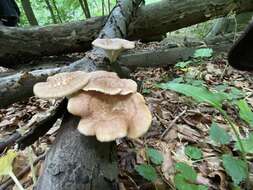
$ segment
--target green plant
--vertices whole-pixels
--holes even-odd
[[[201,185],[194,184],[196,183],[197,175],[196,171],[190,166],[185,163],[181,162],[178,163],[177,162],[175,167],[177,175],[175,175],[174,180],[175,185],[178,190],[208,190],[208,187]]]
[[[231,136],[228,134],[226,130],[220,127],[219,127],[217,123],[213,122],[210,129],[210,138],[215,142],[222,145],[227,144],[229,144],[231,140]]]
[[[227,99],[228,97],[222,93],[215,93],[210,91],[205,88],[201,87],[196,87],[191,85],[174,83],[169,82],[169,83],[158,84],[157,86],[163,89],[167,89],[175,91],[179,93],[181,93],[187,96],[191,96],[192,98],[198,102],[202,102],[207,103],[217,109],[223,116],[225,120],[229,125],[233,131],[236,137],[238,145],[242,153],[241,156],[242,160],[240,160],[244,163],[246,170],[245,168],[247,175],[246,181],[248,184],[248,167],[246,157],[246,152],[242,141],[240,138],[239,132],[237,130],[235,125],[224,110],[222,109],[222,105],[223,101]],[[226,169],[229,167],[225,167],[226,170],[231,176],[231,172]],[[241,162],[234,162],[234,164],[238,164],[241,165]],[[221,142],[220,137],[215,138]],[[236,165],[233,167],[237,167],[239,168],[240,167]],[[233,157],[233,159],[237,159],[235,158]]]
[[[187,156],[192,159],[195,160],[201,159],[203,157],[203,153],[202,153],[201,149],[198,148],[193,146],[188,145],[187,148],[186,146],[184,151]]]
[[[202,58],[211,57],[213,53],[213,50],[209,48],[199,48],[201,49],[197,49],[194,53],[193,58]]]
[[[148,164],[141,164],[136,166],[135,169],[141,176],[149,181],[154,182],[158,177],[158,176],[155,169],[149,162],[150,160],[153,164],[158,165],[162,164],[163,160],[164,159],[162,154],[157,150],[153,148],[147,148],[145,149],[148,161]]]
[[[7,154],[1,157],[0,158],[0,175],[9,175],[13,180],[17,186],[20,190],[24,190],[24,189],[19,181],[16,177],[12,170],[12,163],[15,158],[17,154],[14,150],[8,150]]]
[[[236,101],[238,102],[236,103],[239,109],[239,115],[241,119],[242,119],[252,127],[253,127],[253,112],[252,112],[250,107],[246,101],[244,100],[238,100],[240,101]]]

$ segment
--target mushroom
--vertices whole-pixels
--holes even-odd
[[[111,63],[115,62],[118,57],[122,51],[128,49],[132,49],[135,47],[135,43],[127,40],[118,38],[113,38],[115,39],[97,39],[92,42],[92,45],[99,48],[102,48],[105,52]]]
[[[126,95],[128,94],[137,92],[137,85],[135,81],[128,79],[120,79],[117,75],[117,74],[113,72],[100,71],[96,71],[91,73],[90,74],[90,79],[88,83],[83,89],[85,91],[95,91],[100,92],[105,94],[114,95],[118,94],[122,95]]]
[[[77,128],[83,134],[89,136],[95,135],[99,141],[112,141],[117,138],[121,138],[127,136],[131,138],[136,138],[142,136],[148,129],[151,123],[152,117],[150,112],[148,108],[145,104],[145,101],[142,95],[138,93],[135,93],[123,96],[121,95],[115,95],[113,96],[97,92],[85,92],[83,91],[70,98],[67,107],[68,111],[74,115],[80,116],[81,118]]]
[[[83,88],[88,82],[89,80],[89,76],[86,72],[80,71],[76,71],[74,72],[70,72],[60,73],[50,77],[48,77],[46,82],[44,82],[36,83],[33,88],[34,93],[37,97],[44,98],[58,98],[68,96]]]

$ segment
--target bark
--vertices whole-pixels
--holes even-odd
[[[69,66],[65,66],[51,69],[39,70],[37,70],[29,72],[19,72],[19,73],[8,76],[1,77],[1,74],[0,76],[1,80],[0,81],[0,107],[4,107],[8,105],[17,101],[22,100],[33,95],[33,91],[32,90],[34,84],[38,82],[45,81],[48,76],[53,75],[60,72],[67,72],[77,70],[84,70],[88,72],[94,70],[95,66],[90,62],[89,62],[84,59],[75,62]]]
[[[88,16],[84,5],[83,0],[79,0],[80,5],[82,9],[86,19]]]
[[[105,14],[105,4],[104,0],[101,1],[102,5],[102,16],[106,15]]]
[[[214,38],[215,36],[222,35],[233,32],[236,33],[244,30],[249,23],[252,17],[253,13],[251,12],[245,12],[247,13],[242,13],[235,16],[225,17],[224,17],[217,19],[210,31],[206,36],[205,38],[208,39]]]
[[[91,16],[88,3],[87,0],[83,0],[83,2],[85,7],[86,13],[87,14],[86,18],[91,18]]]
[[[92,18],[85,21],[81,21],[73,23],[68,23],[61,25],[54,25],[27,29],[15,28],[0,28],[0,65],[11,67],[11,64],[20,63],[25,60],[26,61],[35,57],[54,55],[59,55],[65,53],[78,52],[86,50],[90,47],[91,41],[95,39],[104,23],[105,17],[100,17],[96,18]],[[171,31],[194,24],[212,19],[213,17],[224,16],[230,13],[232,8],[237,13],[253,10],[253,5],[252,0],[244,0],[240,1],[240,4],[235,4],[233,0],[215,0],[205,1],[199,0],[177,1],[169,1],[165,0],[160,2],[143,6],[140,9],[136,14],[136,17],[128,29],[128,39],[140,39],[145,40],[165,33]]]
[[[49,1],[50,0],[45,0],[45,2],[50,13],[54,24],[58,23],[57,22],[57,20],[52,7]]]
[[[32,8],[31,5],[30,0],[21,0],[21,3],[24,10],[26,16],[30,25],[35,26],[39,25],[38,24],[38,23]]]
[[[107,1],[108,7],[108,12],[112,11],[111,10],[111,5],[110,0]]]
[[[59,10],[56,4],[55,0],[52,0],[52,2],[53,6],[56,11],[58,19],[60,22],[61,24],[62,22],[62,21]]]
[[[224,16],[228,14],[232,11],[239,13],[253,10],[253,4],[252,0],[247,0],[237,1],[237,3],[233,0],[212,0],[208,1],[198,0],[194,0],[180,1],[174,0],[170,1],[166,0],[163,0],[159,2],[154,4],[150,4],[140,8],[136,16],[138,17],[129,25],[129,35],[131,38],[138,39],[142,38],[142,36],[152,36],[165,33],[169,31],[173,31],[181,28],[189,26],[212,19],[216,17]]]
[[[114,185],[117,180],[117,165],[114,154],[116,149],[112,148],[113,143],[99,143],[94,137],[92,138],[86,137],[80,134],[73,126],[77,126],[79,119],[66,113],[62,122],[61,131],[47,156],[44,166],[43,172],[38,181],[37,188],[39,190],[47,188],[47,190],[65,190],[102,189],[106,190],[113,189]],[[126,38],[127,27],[130,22],[131,17],[135,12],[140,4],[141,0],[119,0],[117,5],[111,13],[105,25],[99,34],[99,38],[114,37]],[[95,60],[103,61],[105,57],[104,53],[98,49],[94,48],[90,53],[93,54],[93,58],[89,57],[82,60],[86,63],[94,66],[93,70],[95,70]]]
[[[20,73],[8,76],[2,77],[0,81],[0,108],[8,105],[17,101],[25,99],[33,94],[32,89],[33,85],[38,82],[45,80],[49,76],[54,74],[58,72],[62,72],[80,70],[92,71],[94,68],[92,64],[89,64],[85,61],[86,59],[76,61],[68,66],[38,70],[38,68],[43,68],[43,65],[31,68],[33,71],[29,72],[29,74],[25,73]],[[123,54],[118,61],[122,66],[126,66],[131,68],[140,67],[157,67],[173,65],[180,61],[186,60],[190,58],[201,43],[202,42],[194,42],[195,46],[193,45],[190,47],[182,47],[170,48],[172,44],[164,44],[162,48],[154,50],[138,51]],[[205,41],[206,44],[218,52],[223,52],[228,50],[231,46],[233,42],[234,34],[231,34],[223,36],[217,37]],[[49,65],[57,65],[52,63]]]

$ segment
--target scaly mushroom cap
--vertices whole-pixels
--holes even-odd
[[[81,89],[87,84],[89,80],[89,76],[86,72],[80,71],[76,71],[74,72],[70,72],[60,73],[50,77],[49,76],[46,82],[41,82],[34,85],[33,89],[35,96],[42,98],[58,98],[70,95]]]
[[[148,108],[145,104],[144,98],[138,93],[131,94],[124,96],[117,95],[113,96],[100,93],[96,92],[82,92],[71,98],[68,103],[68,111],[73,114],[81,117],[78,127],[78,129],[82,134],[90,136],[95,135],[99,141],[110,141],[127,136],[133,138],[139,137],[145,133],[148,129],[151,123],[152,117],[150,112]]]
[[[116,73],[103,71],[96,71],[90,73],[90,79],[88,83],[83,89],[85,91],[95,91],[100,92],[105,94],[114,95],[118,94],[122,95],[126,95],[128,94],[137,92],[137,85],[135,81],[128,79],[120,79],[117,75]]]
[[[135,42],[133,42],[123,39],[117,38],[113,38],[115,39],[97,39],[92,42],[92,45],[96,47],[104,49],[104,50],[107,55],[107,56],[111,62],[117,61],[116,60],[122,51],[128,49],[133,49],[135,46]]]

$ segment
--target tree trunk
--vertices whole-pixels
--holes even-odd
[[[21,63],[30,59],[37,57],[84,51],[90,48],[91,42],[96,38],[99,31],[103,25],[106,17],[98,17],[82,21],[60,25],[54,25],[27,29],[17,28],[8,28],[4,27],[0,28],[0,65],[10,67],[16,63]],[[213,0],[207,1],[199,0],[175,1],[166,1],[168,0],[144,6],[136,13],[136,17],[128,29],[128,39],[149,39],[154,36],[160,35],[177,29],[208,20],[216,16],[223,16],[228,14],[232,10],[228,7],[234,6],[234,10],[238,13],[246,11],[253,10],[253,5],[252,0],[241,0],[239,5],[235,4],[233,0]]]
[[[92,138],[81,135],[74,127],[77,126],[79,119],[69,114],[65,114],[61,127],[61,131],[58,135],[56,142],[52,146],[47,156],[44,166],[43,172],[38,181],[37,188],[39,190],[45,190],[45,186],[47,190],[81,190],[85,189],[94,190],[98,189],[109,190],[114,189],[115,182],[117,182],[117,167],[115,150],[113,147],[113,143],[99,143],[93,136]],[[105,25],[98,36],[101,38],[125,38],[127,33],[127,26],[129,25],[131,17],[136,11],[141,1],[142,0],[118,0],[117,5],[111,13]],[[87,65],[94,66],[92,70],[96,70],[95,61],[103,61],[105,57],[104,53],[95,47],[90,53],[94,55],[94,58],[88,57],[82,60],[86,63],[82,66],[87,69]]]
[[[56,11],[58,19],[60,22],[61,24],[62,22],[62,21],[59,10],[56,4],[55,0],[52,0],[52,2],[53,6]]]
[[[86,18],[91,18],[91,16],[88,3],[87,0],[83,0],[83,2],[85,7],[86,13],[87,14]]]
[[[83,0],[79,0],[80,5],[82,9],[86,19],[87,17],[88,19],[88,16],[84,5]]]
[[[45,0],[45,2],[49,11],[51,15],[51,17],[53,21],[54,24],[58,23],[57,22],[57,20],[52,7],[49,1],[50,0]]]
[[[104,0],[101,0],[102,6],[102,16],[106,15],[105,14],[105,4]]]
[[[108,14],[111,10],[111,7],[110,0],[107,1],[108,7]]]
[[[26,16],[30,25],[35,26],[39,25],[38,24],[37,20],[32,9],[31,5],[30,0],[21,0],[21,3],[24,10]]]
[[[236,33],[244,30],[249,23],[253,15],[253,12],[245,12],[247,13],[242,13],[235,16],[237,17],[232,16],[228,17],[224,17],[217,19],[215,23],[210,31],[206,36],[205,38],[208,39],[214,38],[215,36],[222,35],[233,32]]]

